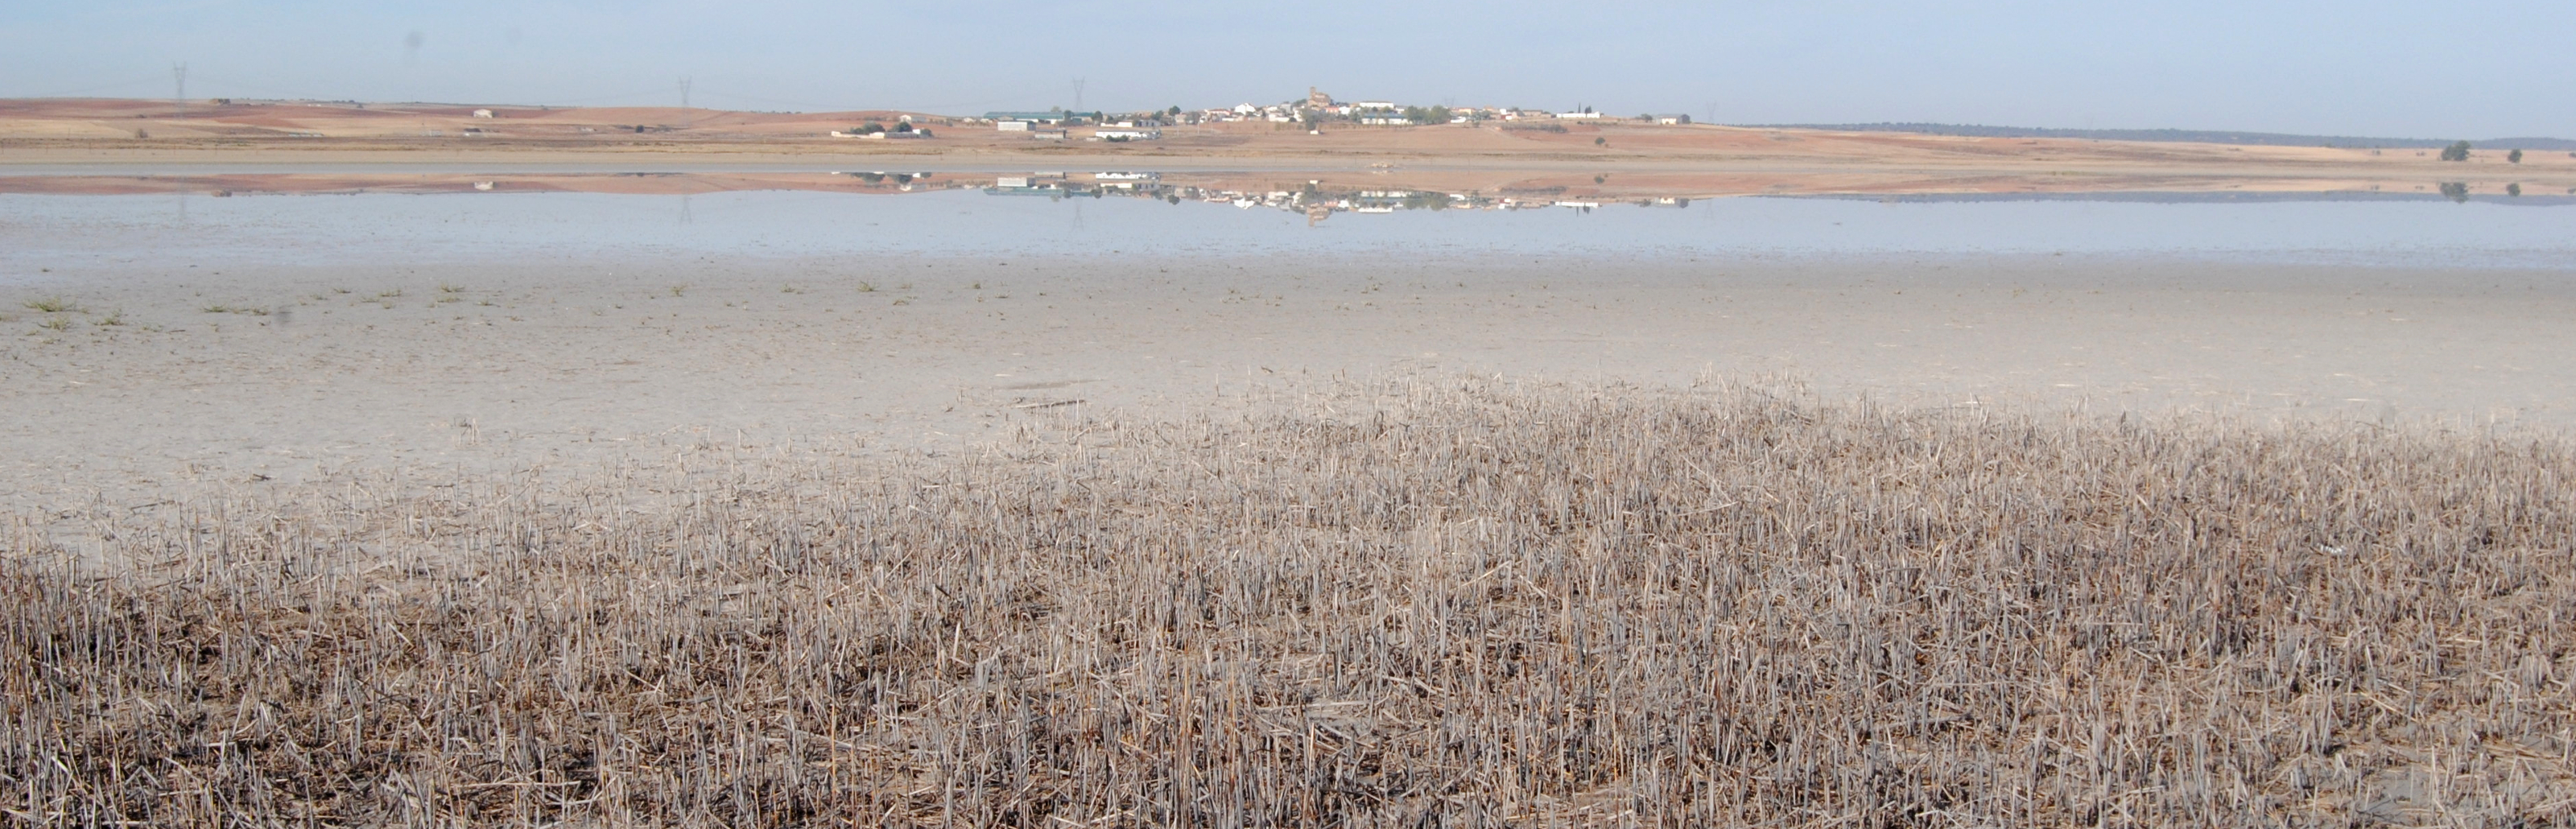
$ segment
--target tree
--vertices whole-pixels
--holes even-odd
[[[2507,185],[2506,192],[2508,196],[2517,197],[2522,196],[2522,189],[2520,183],[2512,183]]]
[[[2470,142],[2462,140],[2450,145],[2443,150],[2440,156],[2441,161],[2458,162],[2468,161],[2472,146]]]
[[[1409,106],[1404,108],[1403,115],[1410,122],[1416,124],[1432,124],[1447,123],[1451,117],[1451,111],[1444,106],[1422,107]]]
[[[2442,195],[2458,203],[2466,203],[2469,199],[2469,193],[2467,185],[2463,182],[2447,182],[2439,184],[2439,189]]]
[[[859,128],[858,133],[863,135],[881,133],[886,131],[886,127],[882,123],[874,122],[870,122]]]
[[[2512,164],[2518,164],[2522,162],[2524,155],[2523,150],[2518,148],[2510,151],[2505,159]]]
[[[1167,115],[1175,117],[1179,116],[1183,111],[1181,107],[1177,105],[1172,105],[1165,111]]]

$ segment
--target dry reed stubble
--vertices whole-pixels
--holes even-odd
[[[609,825],[2140,825],[2561,824],[2571,819],[2576,509],[2567,440],[2348,425],[2260,426],[2206,419],[2141,421],[1819,404],[1795,392],[1539,388],[1466,381],[1380,390],[1306,414],[1147,424],[1095,422],[956,460],[733,462],[563,486],[471,481],[409,491],[309,488],[266,499],[193,501],[165,519],[103,518],[106,558],[57,548],[22,528],[7,567],[5,766],[10,814],[37,823],[494,825],[561,821]]]

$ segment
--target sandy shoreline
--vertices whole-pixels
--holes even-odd
[[[1938,259],[1908,262],[1436,261],[1391,267],[1259,259],[1177,259],[1145,267],[1063,260],[909,258],[876,260],[601,261],[576,267],[462,263],[410,266],[57,272],[6,290],[0,405],[16,415],[0,428],[0,476],[15,508],[153,495],[210,481],[288,484],[365,470],[440,469],[471,474],[616,465],[687,444],[941,449],[993,439],[1027,418],[1116,411],[1167,415],[1243,404],[1248,395],[1301,393],[1336,378],[1478,376],[1670,386],[1764,374],[1801,378],[1829,397],[1867,395],[1919,406],[2002,400],[2107,412],[2199,409],[2272,416],[2576,425],[2576,280],[2548,271],[2407,271],[2136,260]]]

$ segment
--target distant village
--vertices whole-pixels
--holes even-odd
[[[1505,107],[1463,107],[1407,105],[1385,100],[1342,102],[1312,87],[1304,99],[1264,105],[1244,103],[1228,108],[1188,110],[1176,106],[1163,110],[1122,113],[1052,109],[1044,111],[992,111],[978,117],[939,119],[946,125],[1024,136],[1032,140],[1125,142],[1161,140],[1164,127],[1253,122],[1300,125],[1315,133],[1334,125],[1411,126],[1492,122],[1629,121],[1584,107],[1566,111]],[[886,140],[934,138],[928,125],[916,125],[908,114],[890,125],[881,123],[830,133],[835,137]],[[1693,123],[1689,114],[1647,114],[1635,115],[1634,121],[1678,126]]]
[[[1188,110],[1175,106],[1166,110],[1115,114],[1056,109],[1040,112],[991,111],[980,118],[961,119],[967,126],[989,126],[1000,132],[1022,133],[1039,140],[1067,140],[1076,137],[1072,128],[1090,127],[1084,139],[1111,142],[1159,140],[1164,126],[1252,122],[1304,125],[1313,132],[1334,124],[1393,126],[1476,123],[1489,121],[1622,120],[1582,107],[1570,112],[1520,108],[1421,106],[1382,100],[1342,102],[1312,87],[1305,99],[1264,105],[1245,103],[1228,108]],[[1649,114],[1637,116],[1638,121],[1683,126],[1692,122],[1687,114]]]
[[[1162,140],[1164,127],[1254,122],[1297,125],[1316,133],[1337,125],[1414,126],[1492,122],[1619,122],[1691,125],[1689,114],[1642,114],[1633,118],[1613,117],[1584,106],[1567,112],[1510,107],[1418,106],[1383,100],[1344,102],[1312,87],[1304,99],[1271,104],[1188,110],[1176,106],[1165,110],[1122,113],[1065,110],[989,112],[980,117],[942,119],[941,128],[986,129],[1039,141],[1140,142]],[[1585,212],[1611,203],[1599,199],[1563,198],[1563,187],[1494,193],[1446,193],[1397,189],[1327,188],[1319,180],[1297,189],[1238,190],[1165,183],[1157,172],[1054,172],[994,176],[988,184],[949,177],[933,182],[933,174],[859,173],[855,176],[896,184],[901,190],[980,188],[986,195],[1061,198],[1134,197],[1180,203],[1185,201],[1282,210],[1319,222],[1336,213],[1384,214],[1407,210],[1507,210],[1567,207]],[[873,124],[832,135],[877,140],[933,138],[931,129],[904,116],[893,125]],[[1690,198],[1667,197],[1627,200],[1641,207],[1686,208]]]

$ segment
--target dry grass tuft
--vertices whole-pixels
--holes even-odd
[[[55,546],[22,522],[7,571],[0,770],[12,815],[42,823],[491,825],[1552,825],[2562,825],[2571,818],[2576,659],[2576,457],[2562,438],[2335,425],[2253,426],[2198,418],[2154,422],[1836,405],[1751,388],[1692,394],[1467,384],[1397,390],[1305,414],[1161,424],[1095,423],[956,460],[724,461],[558,487],[500,480],[403,490],[346,485],[180,504],[156,519],[98,516],[96,550]]]

